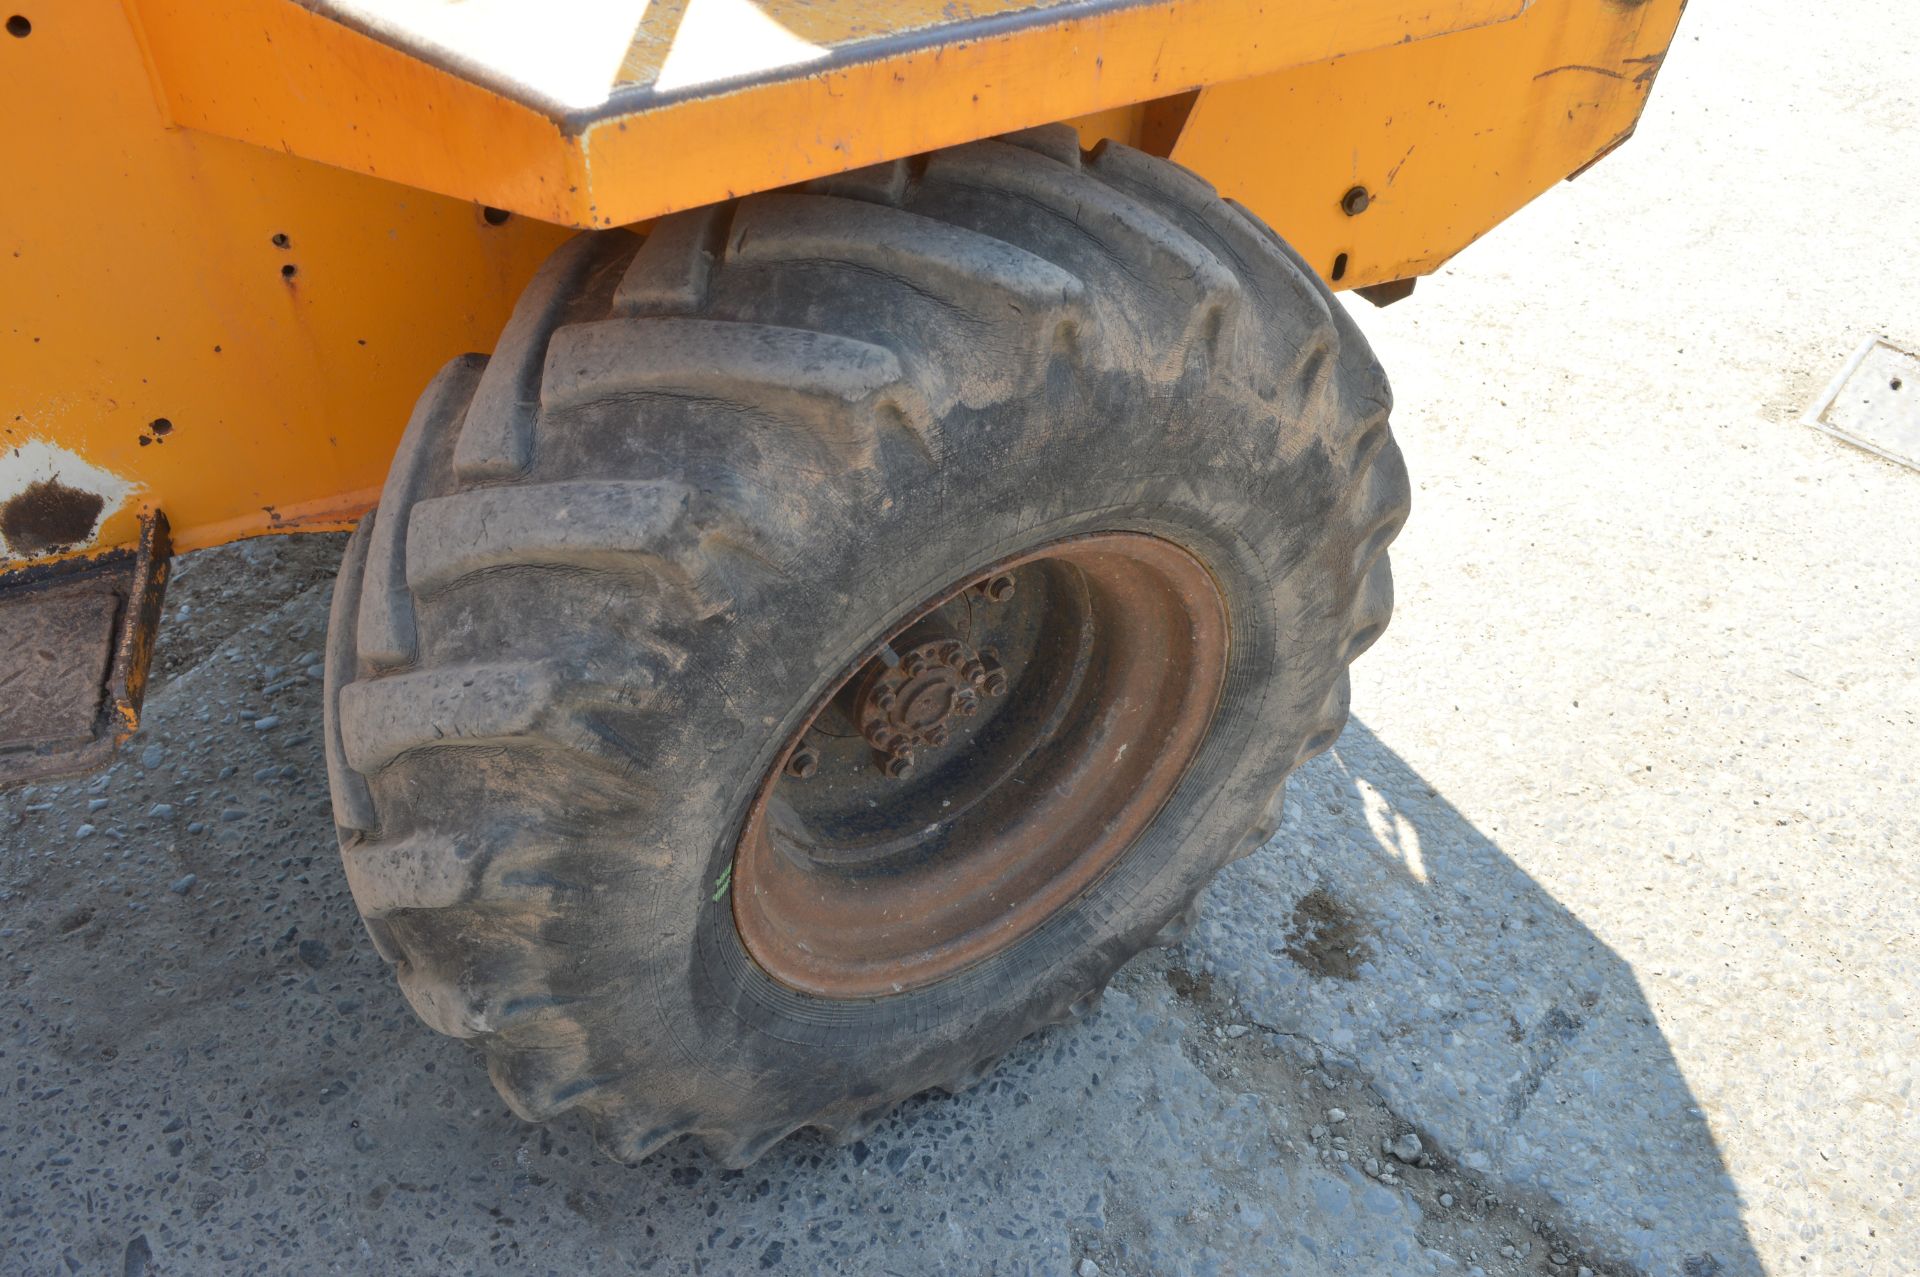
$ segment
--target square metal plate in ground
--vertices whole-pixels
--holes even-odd
[[[113,651],[115,625],[123,601],[110,582],[90,579],[79,589],[0,593],[0,705],[0,743],[33,748],[76,744],[92,737]]]
[[[1863,345],[1802,421],[1888,459],[1920,470],[1920,356],[1876,337]]]
[[[139,546],[0,573],[0,785],[81,773],[106,762],[138,724],[169,567],[170,545],[165,515],[156,510],[142,517]]]

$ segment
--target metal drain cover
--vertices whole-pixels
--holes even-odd
[[[1818,428],[1857,446],[1920,471],[1920,356],[1877,338],[1869,341],[1859,350],[1803,419],[1805,424]]]

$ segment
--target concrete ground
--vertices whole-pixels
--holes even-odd
[[[675,1148],[630,1171],[599,1160],[576,1127],[529,1128],[505,1113],[472,1052],[415,1024],[357,925],[333,849],[320,752],[317,667],[337,538],[253,542],[182,561],[146,729],[101,778],[0,794],[0,1273],[760,1272],[1137,1274],[1902,1274],[1915,1271],[1920,877],[1909,827],[1920,810],[1920,476],[1797,425],[1801,410],[1867,335],[1920,342],[1920,28],[1886,4],[1697,0],[1636,141],[1576,184],[1555,190],[1393,310],[1360,316],[1394,375],[1417,509],[1394,554],[1401,603],[1392,630],[1356,671],[1356,718],[1336,748],[1297,777],[1282,834],[1212,888],[1205,921],[1182,947],[1135,962],[1091,1021],[1032,1040],[968,1096],[920,1099],[850,1149],[796,1138],[741,1174]]]

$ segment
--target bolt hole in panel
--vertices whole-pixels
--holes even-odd
[[[1880,456],[1915,469],[1920,469],[1920,355],[1876,337],[1861,346],[1803,419],[1804,423]]]

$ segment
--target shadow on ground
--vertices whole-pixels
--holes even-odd
[[[1357,719],[1331,752],[1295,776],[1282,829],[1270,848],[1229,871],[1210,895],[1204,922],[1190,941],[1198,964],[1252,1022],[1304,1038],[1365,1074],[1386,1104],[1471,1177],[1582,1244],[1608,1268],[1688,1277],[1761,1271],[1743,1224],[1737,1190],[1632,969]],[[1605,811],[1572,812],[1561,837],[1603,855]]]
[[[318,668],[329,588],[275,559],[268,577],[242,556],[186,562],[173,608],[235,592],[287,591],[153,692],[147,726],[106,775],[0,795],[0,975],[5,979],[0,1250],[27,1272],[655,1272],[1068,1273],[1090,1258],[1107,1274],[1434,1273],[1757,1273],[1730,1181],[1631,972],[1359,724],[1300,776],[1281,837],[1222,877],[1188,942],[1130,966],[1090,1021],[1028,1042],[968,1096],[920,1100],[847,1149],[797,1137],[746,1172],[724,1172],[683,1147],[626,1170],[597,1157],[577,1127],[529,1128],[504,1111],[471,1050],[417,1026],[358,927],[333,848],[321,754]],[[1425,1148],[1409,1163],[1378,1150],[1413,1131]]]

